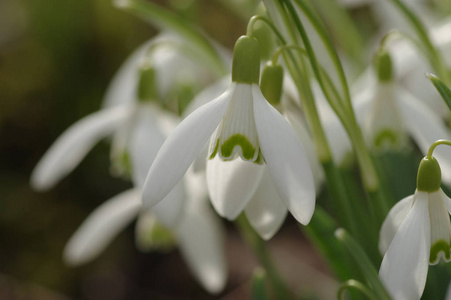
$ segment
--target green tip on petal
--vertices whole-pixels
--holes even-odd
[[[388,51],[382,48],[375,55],[375,57],[374,62],[379,81],[384,82],[388,82],[392,80],[393,76],[393,70],[391,57],[388,52]]]
[[[439,165],[437,161],[434,157],[424,157],[420,163],[418,171],[417,180],[417,190],[425,192],[434,192],[440,189],[441,181],[441,170]]]
[[[430,264],[436,264],[438,261],[438,256],[440,252],[443,252],[444,257],[446,261],[449,261],[451,258],[450,248],[450,244],[444,240],[442,239],[443,240],[439,240],[432,245],[430,251],[430,256],[429,260]]]
[[[239,83],[258,84],[259,80],[260,70],[260,52],[259,45],[258,41],[254,38],[246,36],[241,36],[237,41],[235,45],[233,56],[232,71],[232,81]]]
[[[262,73],[260,85],[262,93],[268,102],[269,102],[273,105],[280,103],[282,93],[283,83],[283,70],[282,66],[278,65],[274,65],[270,62],[265,65]]]
[[[156,75],[157,77],[156,71],[153,67],[148,64],[143,64],[140,68],[139,72],[138,93],[137,91],[139,101],[143,102],[158,98],[158,95],[156,81]]]

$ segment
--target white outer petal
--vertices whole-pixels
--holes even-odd
[[[222,119],[234,90],[235,86],[233,83],[226,92],[213,101],[199,108],[189,116],[185,118],[164,143],[148,173],[144,187],[143,198],[143,204],[148,207],[155,205],[164,198],[167,194],[183,176],[186,171],[198,154]]]
[[[193,274],[209,293],[218,293],[224,288],[227,274],[227,270],[223,248],[223,233],[217,220],[212,213],[203,207],[196,207],[198,208],[188,210],[177,232],[178,234],[180,250]]]
[[[383,223],[380,231],[379,246],[380,255],[384,255],[393,239],[400,226],[410,211],[412,207],[413,194],[404,198],[398,202],[392,207]]]
[[[308,224],[313,214],[315,206],[315,187],[311,168],[307,156],[294,131],[286,120],[280,115],[278,111],[267,102],[262,94],[258,85],[254,84],[252,87],[254,106],[254,117],[261,150],[276,188],[280,196],[293,216],[301,223],[305,225]]]
[[[117,234],[129,224],[137,215],[140,209],[141,205],[140,201],[141,193],[140,189],[132,189],[121,193],[107,201],[95,210],[83,223],[72,236],[66,245],[63,256],[66,263],[74,266],[83,264],[95,258],[104,250]]]
[[[94,113],[82,119],[67,129],[54,143],[44,155],[35,168],[31,176],[31,185],[37,190],[46,190],[51,188],[60,180],[74,169],[98,141],[110,134],[120,126],[132,113],[132,106],[121,106]]]
[[[156,217],[159,222],[168,228],[172,229],[180,223],[180,217],[183,211],[186,197],[185,189],[183,179],[176,184],[173,188],[163,199],[163,200],[148,210]]]
[[[408,91],[399,90],[399,97],[397,97],[402,116],[406,124],[407,129],[423,153],[426,154],[431,144],[440,139],[444,139],[451,140],[451,135],[449,130],[438,116],[426,106],[423,102],[407,92]],[[435,148],[434,152],[434,156],[439,162],[442,172],[442,179],[446,184],[451,184],[451,147],[442,147]]]
[[[316,190],[318,193],[325,179],[323,170],[320,164],[315,150],[315,146],[312,138],[307,130],[303,121],[301,118],[301,114],[297,113],[292,113],[291,111],[287,111],[286,116],[287,119],[293,128],[295,132],[301,143],[304,147],[312,169],[312,173],[314,178]]]
[[[128,149],[130,155],[132,171],[132,177],[135,185],[141,187],[143,186],[148,172],[161,146],[164,142],[165,136],[156,123],[156,116],[158,112],[155,111],[155,107],[148,105],[140,105],[140,106],[135,119],[135,123],[130,133]]]
[[[248,203],[258,187],[264,171],[264,166],[249,162],[244,161],[239,158],[229,161],[223,161],[217,156],[213,159],[207,161],[207,186],[213,206],[218,214],[232,221],[241,213]]]
[[[248,204],[245,209],[246,215],[251,225],[264,240],[270,240],[282,225],[288,212],[286,207],[280,198],[270,176],[269,172],[266,168],[263,177],[257,190]]]
[[[428,207],[428,198],[427,193],[416,191],[414,202],[412,209],[402,223],[383,259],[380,270],[379,275],[387,290],[392,297],[397,300],[411,300],[420,299],[424,289],[429,265],[430,245],[430,223]]]

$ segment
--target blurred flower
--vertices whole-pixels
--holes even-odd
[[[414,194],[403,199],[392,208],[382,226],[380,233],[379,250],[385,254],[380,269],[379,276],[389,292],[394,299],[420,299],[424,289],[428,270],[428,264],[437,264],[441,258],[446,261],[451,261],[450,249],[451,227],[449,216],[451,212],[451,199],[446,196],[440,187],[440,168],[436,160],[432,157],[425,157],[422,161],[418,170],[417,189]]]
[[[218,293],[224,288],[227,273],[223,247],[223,233],[219,222],[205,204],[206,196],[205,179],[203,175],[188,172],[182,184],[183,195],[186,191],[186,206],[182,213],[171,227],[167,227],[164,216],[174,212],[173,202],[177,199],[166,197],[164,201],[147,211],[141,211],[141,188],[135,188],[124,192],[108,200],[94,211],[84,222],[69,240],[64,251],[64,258],[67,263],[74,266],[84,264],[97,257],[124,228],[137,217],[138,219],[136,225],[136,241],[139,250],[145,251],[171,248],[174,243],[178,244],[191,272],[209,293]]]

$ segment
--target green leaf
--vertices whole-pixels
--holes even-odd
[[[451,110],[451,90],[435,75],[430,73],[426,73],[425,76],[430,80],[442,97],[449,109]]]

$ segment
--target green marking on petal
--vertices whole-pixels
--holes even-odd
[[[450,248],[450,244],[444,240],[440,239],[431,246],[429,263],[430,262],[432,264],[436,262],[438,257],[438,253],[443,252],[445,257],[447,261],[451,259]]]
[[[221,145],[221,153],[224,158],[231,158],[234,149],[236,145],[237,146],[241,147],[242,151],[243,158],[247,160],[252,160],[255,154],[256,149],[252,144],[247,138],[247,137],[241,134],[234,134],[226,141]]]
[[[376,147],[381,147],[387,142],[391,144],[392,145],[396,145],[398,141],[398,136],[396,133],[389,129],[384,129],[379,132],[374,139],[374,143]]]
[[[255,163],[261,165],[265,163],[264,157],[263,156],[261,152],[261,149],[259,149],[258,157],[257,158],[254,162]]]
[[[214,158],[216,156],[219,146],[219,139],[217,139],[215,147],[212,153],[209,158],[210,160]]]

